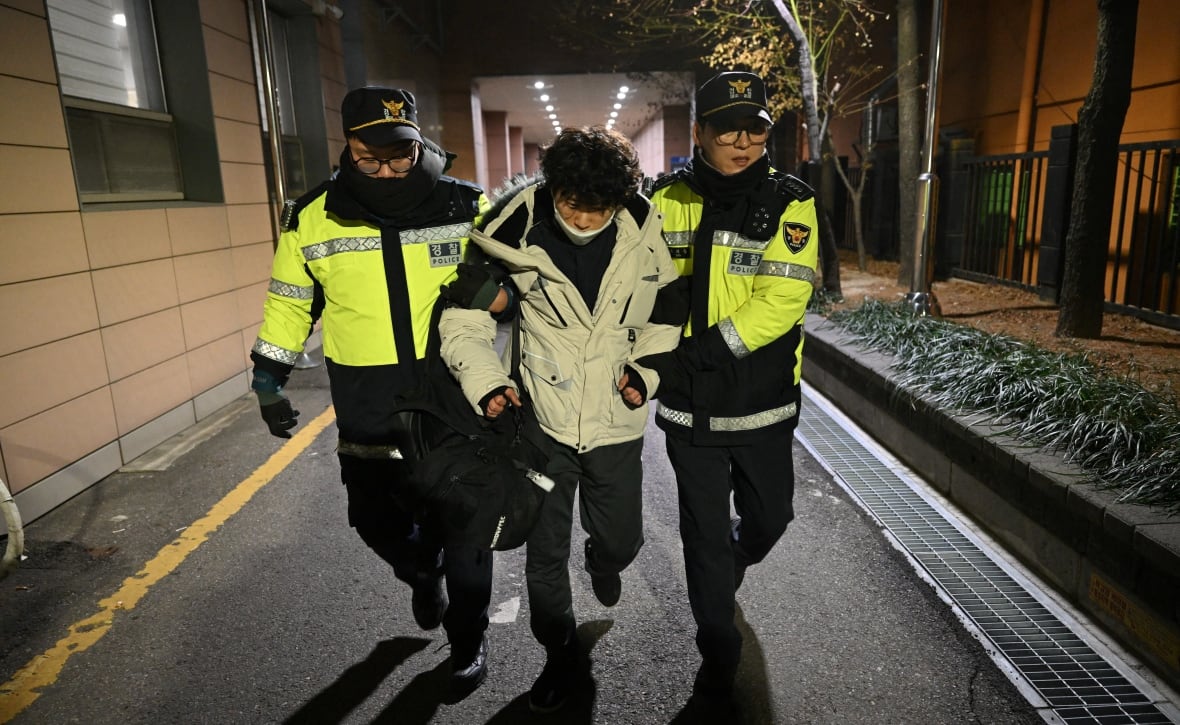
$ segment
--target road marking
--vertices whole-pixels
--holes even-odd
[[[334,408],[330,408],[308,423],[266,461],[211,508],[206,515],[183,530],[179,537],[164,547],[136,574],[127,578],[114,594],[98,602],[99,610],[94,614],[71,625],[68,634],[47,651],[35,657],[0,687],[0,723],[7,723],[36,700],[42,689],[55,683],[69,657],[93,646],[112,628],[117,611],[133,609],[153,585],[172,572],[215,531],[246,504],[253,496],[295,460],[335,418]]]
[[[489,623],[500,624],[510,624],[516,621],[520,608],[521,598],[518,596],[509,598],[509,599],[499,604],[496,610],[489,618]]]

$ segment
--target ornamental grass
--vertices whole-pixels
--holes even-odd
[[[1079,465],[1099,486],[1118,492],[1118,501],[1156,506],[1170,515],[1180,514],[1180,406],[1175,398],[1149,392],[1130,377],[1110,375],[1082,355],[1056,353],[1021,340],[930,317],[918,317],[904,302],[889,304],[870,299],[856,309],[831,313],[828,319],[853,336],[862,346],[891,354],[898,385],[945,409],[990,416],[1007,434]]]

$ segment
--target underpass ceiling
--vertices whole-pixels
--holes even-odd
[[[477,77],[475,81],[483,111],[506,111],[508,125],[522,128],[524,143],[546,144],[555,136],[555,127],[549,113],[553,113],[562,127],[607,124],[612,111],[619,113],[614,123],[617,129],[631,137],[664,105],[687,104],[692,95],[693,79],[690,73],[657,73],[639,74],[613,73],[549,74]],[[625,98],[618,98],[621,87],[626,87]],[[547,105],[553,105],[553,111],[544,110]]]

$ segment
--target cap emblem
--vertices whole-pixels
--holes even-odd
[[[386,110],[386,118],[391,118],[396,117],[401,118],[403,114],[402,110],[404,106],[404,102],[382,100],[381,102]]]
[[[732,80],[727,82],[736,93],[737,94],[730,97],[750,97],[751,94],[747,92],[752,82],[749,80]]]

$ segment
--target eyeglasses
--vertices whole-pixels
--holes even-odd
[[[770,127],[765,125],[760,125],[754,128],[745,128],[734,130],[730,130],[719,132],[715,137],[715,142],[719,145],[728,146],[735,145],[744,132],[750,145],[761,145],[766,143],[770,131]]]
[[[379,159],[371,157],[366,157],[353,160],[356,167],[363,174],[372,176],[380,173],[382,167],[387,165],[394,174],[403,174],[409,172],[417,161],[417,147],[416,145],[409,150],[398,156],[386,159]]]

